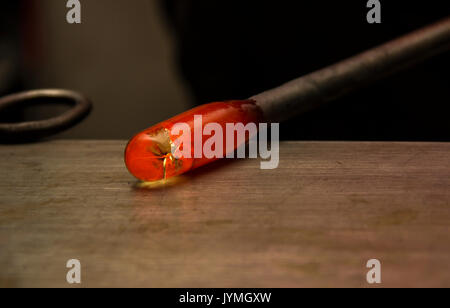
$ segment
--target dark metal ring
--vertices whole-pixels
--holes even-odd
[[[16,141],[20,142],[25,141],[34,140],[47,137],[63,131],[77,124],[89,114],[92,108],[92,103],[85,97],[81,94],[73,91],[57,89],[42,89],[40,90],[35,90],[14,94],[0,98],[0,112],[4,109],[12,106],[29,104],[34,101],[45,102],[50,102],[54,101],[61,102],[67,102],[73,105],[71,109],[58,116],[44,120],[15,123],[0,123],[0,141]]]

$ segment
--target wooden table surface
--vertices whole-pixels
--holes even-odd
[[[127,171],[123,162],[124,141],[55,141],[29,145],[0,146],[0,287],[68,287],[66,262],[70,259],[80,259],[82,268],[82,287],[366,287],[366,261],[376,258],[382,263],[382,287],[450,286],[450,143],[384,143],[290,142],[281,144],[279,169],[273,170],[259,170],[259,160],[223,161],[193,172],[163,186],[139,185]]]

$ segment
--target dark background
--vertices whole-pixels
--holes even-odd
[[[83,0],[83,24],[79,26],[67,25],[64,18],[65,5],[54,10],[61,24],[59,30],[71,32],[80,30],[77,48],[82,51],[83,57],[98,60],[78,69],[78,79],[72,80],[65,78],[64,66],[53,63],[40,54],[56,41],[49,40],[49,32],[35,30],[49,25],[42,16],[42,5],[34,5],[34,9],[27,10],[33,1],[13,2],[2,6],[0,29],[2,41],[0,56],[16,64],[9,74],[14,81],[6,92],[25,87],[53,85],[80,89],[92,97],[97,111],[85,125],[62,137],[75,138],[127,138],[133,133],[194,105],[219,100],[246,98],[323,67],[450,15],[450,6],[444,1],[382,1],[382,24],[368,24],[366,20],[366,0],[344,1],[253,1],[170,0],[150,1],[150,10],[158,20],[158,24],[137,23],[121,36],[121,29],[149,15],[140,15],[139,5],[143,5],[143,1],[134,0],[106,6],[104,14],[129,9],[129,18],[115,22],[118,28],[115,34],[107,31],[112,40],[97,47],[98,38],[93,33],[102,27],[100,10],[95,14],[93,0]],[[449,106],[450,98],[450,56],[446,53],[405,71],[385,79],[323,107],[298,117],[281,126],[282,139],[319,140],[399,140],[448,141],[450,136]],[[117,52],[107,67],[96,50],[103,47],[105,55]],[[159,57],[139,57],[141,46],[151,52],[160,51]],[[140,81],[144,89],[133,89],[126,95],[121,93]],[[24,49],[30,42],[36,51],[30,56]],[[167,90],[146,93],[146,89],[151,87]],[[140,66],[152,65],[148,72],[142,72]],[[112,76],[107,85],[103,84],[104,76]],[[87,78],[86,84],[80,86],[76,81]],[[44,0],[50,5],[56,6],[56,1]],[[161,66],[162,61],[172,61],[170,65]],[[52,65],[61,69],[48,72]],[[114,125],[119,125],[122,129],[114,132]],[[23,66],[30,57],[32,65]],[[37,18],[29,18],[31,10]],[[51,78],[57,71],[60,78]],[[135,69],[128,64],[134,60]],[[86,76],[94,67],[95,73]],[[143,117],[146,111],[153,116]],[[23,16],[28,11],[25,23]],[[89,36],[91,41],[82,41]],[[145,93],[143,97],[137,92]]]

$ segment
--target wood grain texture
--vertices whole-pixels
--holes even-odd
[[[365,262],[375,257],[382,262],[382,286],[397,287],[450,287],[450,229],[450,143],[371,143],[301,142],[281,143],[280,168],[269,171],[260,170],[258,160],[223,161],[196,171],[165,187],[138,187],[137,182],[128,173],[123,162],[124,141],[54,141],[49,143],[0,147],[0,287],[66,287],[66,261],[75,258],[82,262],[82,286],[87,287],[315,287],[367,287]]]

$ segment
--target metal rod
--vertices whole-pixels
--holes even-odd
[[[450,49],[450,17],[437,23],[394,40],[375,48],[338,63],[287,83],[277,88],[259,94],[251,98],[263,110],[266,120],[274,122],[280,122],[303,112],[308,111],[387,75]]]

